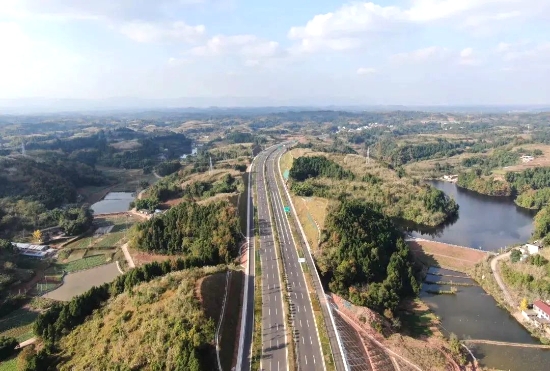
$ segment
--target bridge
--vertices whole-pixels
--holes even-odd
[[[495,345],[508,346],[528,348],[546,349],[550,349],[550,345],[536,344],[515,343],[511,342],[496,341],[479,339],[468,339],[462,341],[463,343],[474,344],[484,344]]]

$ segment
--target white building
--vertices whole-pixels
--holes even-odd
[[[38,258],[42,259],[55,254],[56,250],[52,249],[45,245],[36,245],[25,243],[17,243],[11,242],[17,252],[22,255],[32,257]]]
[[[538,318],[550,321],[550,305],[545,302],[541,300],[536,300],[533,304],[533,309],[535,312]]]
[[[538,254],[540,249],[540,247],[536,245],[530,244],[524,244],[520,250],[524,253],[528,253],[530,255]]]

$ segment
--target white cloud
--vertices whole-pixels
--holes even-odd
[[[218,35],[211,38],[203,45],[198,46],[191,49],[191,54],[204,57],[208,56],[235,55],[246,57],[250,60],[273,57],[281,54],[282,50],[277,42],[265,40],[253,35],[234,35],[230,36],[222,35]]]
[[[517,63],[550,63],[550,42],[532,43],[534,42],[522,41],[524,42],[510,43],[500,43],[495,50],[498,56],[499,54],[504,62]]]
[[[468,58],[472,57],[473,53],[473,49],[471,48],[465,48],[460,52],[460,56],[463,58]]]
[[[550,11],[550,2],[543,0],[411,0],[411,4],[408,8],[396,6],[384,6],[369,2],[356,2],[345,5],[332,12],[316,15],[303,26],[291,27],[288,33],[289,39],[296,41],[295,50],[306,52],[311,52],[323,50],[343,50],[357,48],[379,36],[389,33],[405,33],[410,29],[435,26],[466,28],[475,31],[493,29],[497,24],[509,28],[514,20],[522,20],[530,18],[540,17],[544,10]]]
[[[428,47],[419,49],[409,52],[405,52],[396,54],[391,57],[391,61],[399,63],[415,63],[428,61],[433,60],[440,60],[448,58],[450,55],[449,49],[435,46]]]
[[[201,25],[191,26],[181,21],[175,22],[168,24],[157,24],[139,21],[135,21],[124,23],[119,27],[120,32],[134,41],[145,43],[163,41],[180,41],[189,43],[193,43],[199,41],[205,33],[205,26]]]
[[[187,58],[182,58],[170,57],[167,62],[167,65],[170,67],[178,67],[191,62],[192,61]]]
[[[168,14],[172,14],[176,11],[192,5],[209,2],[208,0],[69,0],[1,0],[6,3],[5,9],[8,14],[20,17],[36,17],[60,20],[71,20],[94,19],[130,21],[136,20],[153,21],[166,19]]]
[[[476,66],[482,63],[481,62],[476,56],[473,49],[474,48],[469,47],[468,48],[462,49],[459,54],[459,63],[460,65],[469,66]]]
[[[359,69],[355,72],[359,75],[367,75],[376,73],[376,69],[371,67],[360,67],[362,68],[357,68]]]

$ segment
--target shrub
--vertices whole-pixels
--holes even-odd
[[[0,360],[4,360],[15,354],[16,350],[14,349],[18,346],[18,342],[15,338],[2,336],[0,338]]]

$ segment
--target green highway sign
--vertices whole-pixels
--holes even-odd
[[[284,209],[285,212],[290,212],[290,207],[289,206],[285,206]]]

